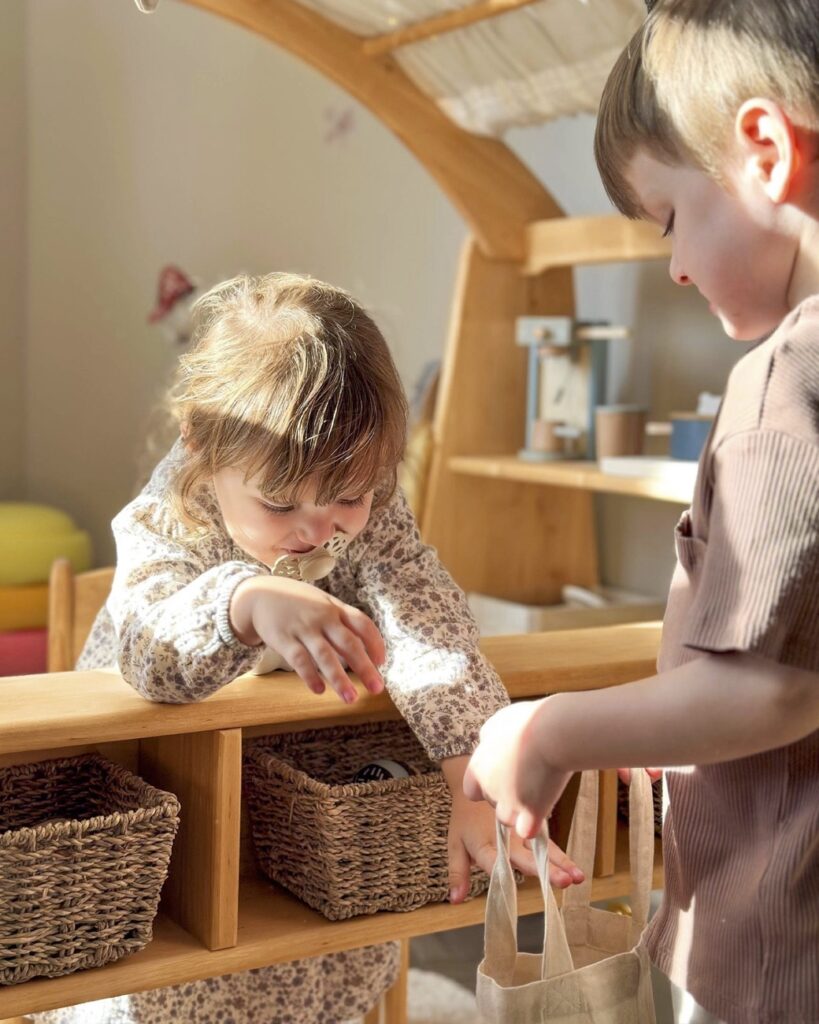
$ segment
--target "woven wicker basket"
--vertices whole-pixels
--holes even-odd
[[[153,922],[178,823],[179,803],[173,795],[155,789],[122,767],[90,754],[0,769],[0,985],[11,985],[37,977],[53,977],[90,967],[100,966],[143,948],[151,939]]]
[[[451,801],[445,779],[404,723],[388,722],[267,737],[250,743],[245,750],[245,783],[256,855],[264,873],[332,921],[384,910],[410,911],[430,902],[446,901],[449,892],[447,838]],[[380,757],[410,763],[420,774],[377,782],[353,783],[349,781],[362,766]],[[469,896],[478,895],[488,887],[488,876],[474,869]]]

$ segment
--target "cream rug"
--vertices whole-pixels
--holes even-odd
[[[474,994],[454,981],[438,973],[411,968],[409,972],[408,991],[408,1010],[409,1024],[474,1024],[477,1019],[477,1008]]]

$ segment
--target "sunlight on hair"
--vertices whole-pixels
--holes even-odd
[[[361,306],[342,289],[293,274],[271,274],[261,277],[241,276],[220,284],[201,297],[195,305],[194,347],[181,360],[170,398],[172,412],[184,431],[188,454],[175,486],[183,514],[196,523],[192,501],[198,486],[219,469],[228,466],[243,468],[248,478],[258,476],[263,492],[277,496],[294,494],[310,479],[317,482],[319,502],[328,503],[343,495],[376,490],[376,505],[387,502],[395,490],[397,466],[403,456],[406,435],[407,405],[400,380],[382,333]]]
[[[819,132],[819,78],[816,74],[816,55],[819,50],[819,20],[813,0],[746,0],[741,4],[706,2],[702,0],[665,0],[654,7],[614,66],[602,94],[594,142],[595,157],[607,194],[621,213],[634,219],[645,215],[626,179],[627,169],[638,149],[669,165],[686,164],[703,170],[722,183],[733,155],[734,119],[743,102],[757,96],[772,100],[782,106],[797,127]]]

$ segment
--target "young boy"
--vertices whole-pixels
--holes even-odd
[[[719,1019],[732,1024],[815,1024],[819,1019],[819,284],[819,9],[814,0],[660,0],[612,71],[602,99],[595,146],[598,165],[610,197],[625,215],[653,220],[673,241],[670,275],[680,285],[696,285],[730,337],[745,341],[765,338],[735,366],[701,463],[693,504],[676,528],[677,566],[672,583],[656,677],[598,692],[563,694],[502,709],[485,726],[464,783],[468,795],[493,801],[499,819],[525,837],[534,836],[573,770],[628,765],[666,765],[669,802],[664,831],[665,901],[644,936],[653,961],[689,996],[685,1022]]]

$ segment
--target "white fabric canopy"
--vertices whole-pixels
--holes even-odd
[[[616,59],[646,14],[643,0],[542,0],[515,10],[396,49],[393,56],[422,91],[434,98],[445,113],[464,129],[477,134],[499,135],[511,127],[541,123],[564,115],[596,111],[602,87]],[[366,36],[380,35],[439,14],[473,4],[472,0],[300,0],[304,4],[351,31]]]
[[[645,16],[644,0],[542,0],[393,50],[394,58],[423,92],[433,98],[448,117],[471,133],[498,136],[511,127],[541,123],[565,115],[596,111],[602,87],[615,60]],[[298,0],[304,5],[349,31],[363,37],[378,36],[474,4],[475,0]],[[140,10],[154,10],[159,0],[135,0]]]

